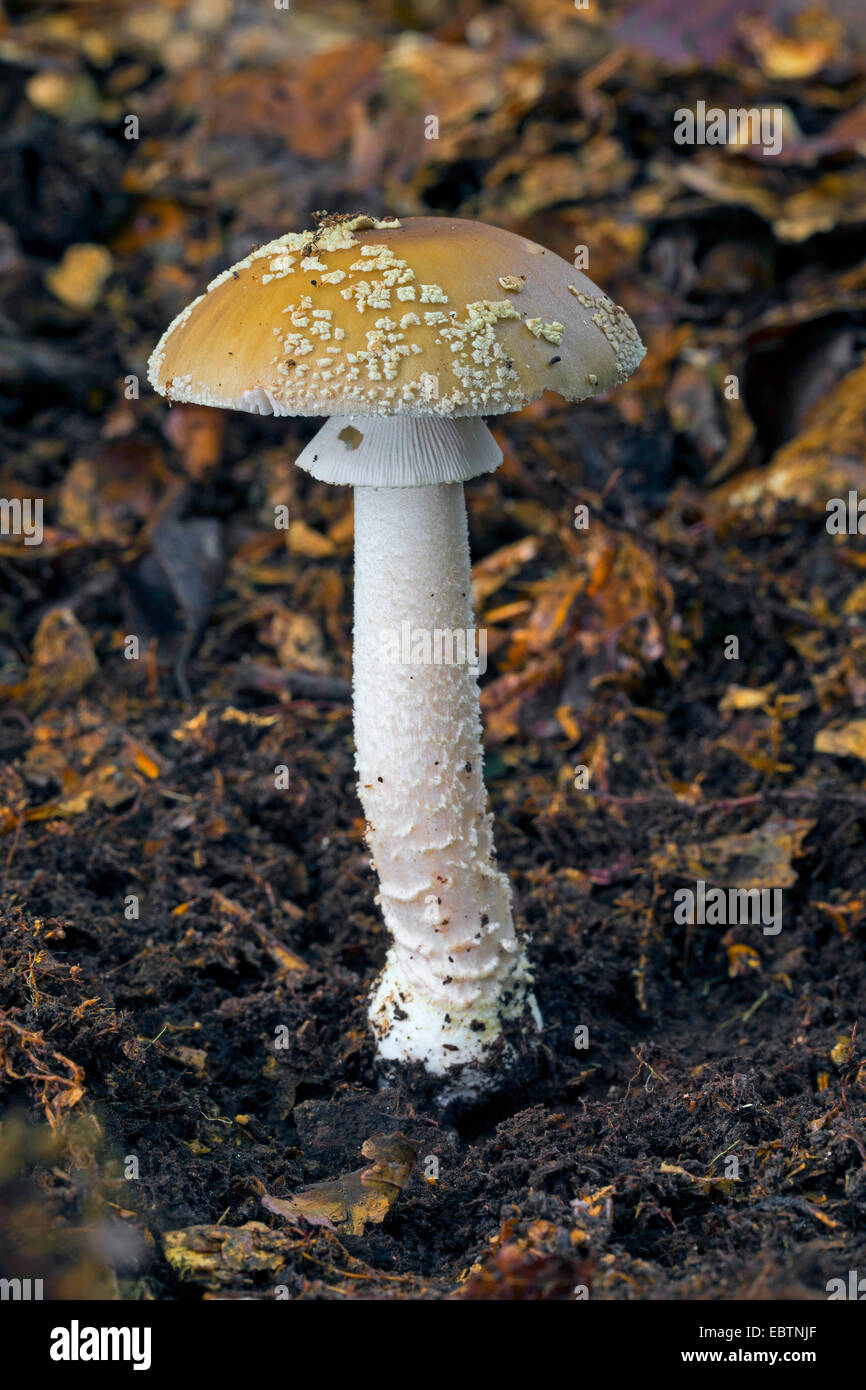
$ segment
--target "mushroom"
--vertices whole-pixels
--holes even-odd
[[[488,225],[449,218],[385,219],[320,215],[314,231],[282,235],[222,274],[169,327],[150,359],[149,380],[168,399],[263,413],[330,417],[295,462],[318,479],[355,489],[354,723],[358,784],[390,947],[368,1010],[381,1058],[422,1063],[427,1072],[478,1084],[507,1022],[522,1020],[529,1035],[541,1024],[523,943],[514,930],[509,880],[497,867],[485,786],[478,685],[480,639],[474,627],[464,481],[497,468],[502,453],[481,417],[515,410],[549,390],[576,401],[623,382],[642,359],[644,349],[629,317],[581,273],[533,241]]]

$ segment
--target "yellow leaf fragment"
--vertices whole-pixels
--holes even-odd
[[[772,687],[758,688],[750,688],[731,684],[727,689],[719,705],[721,712],[738,711],[768,707],[772,699]]]
[[[97,245],[83,244],[69,246],[58,266],[47,272],[45,278],[47,287],[55,297],[68,307],[80,311],[93,309],[101,297],[104,284],[113,271],[113,259],[107,247]]]
[[[410,1176],[417,1157],[416,1149],[399,1132],[389,1135],[372,1136],[363,1143],[362,1152],[371,1161],[368,1166],[332,1180],[313,1185],[283,1200],[267,1195],[261,1200],[267,1209],[290,1220],[302,1219],[313,1225],[338,1227],[353,1235],[362,1235],[367,1224],[382,1222]]]
[[[836,729],[827,728],[817,731],[814,742],[814,751],[840,757],[855,757],[866,761],[866,719],[855,719]]]
[[[815,824],[812,820],[770,817],[763,825],[750,832],[726,836],[701,844],[696,843],[681,845],[671,842],[651,856],[650,864],[657,873],[685,875],[689,879],[705,879],[720,887],[753,888],[782,888],[791,886],[798,878],[791,861],[802,853],[802,841]]]
[[[847,1035],[838,1035],[836,1043],[829,1054],[832,1060],[837,1067],[842,1067],[849,1061],[852,1054],[854,1043],[852,1037]]]

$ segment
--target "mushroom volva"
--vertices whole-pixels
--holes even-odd
[[[524,945],[514,926],[509,880],[497,866],[484,779],[478,681],[480,644],[473,617],[464,481],[497,468],[502,455],[482,417],[515,410],[549,390],[576,401],[622,383],[641,361],[644,349],[629,316],[568,262],[524,237],[476,222],[430,217],[379,220],[361,215],[320,216],[314,230],[282,235],[222,274],[170,326],[150,358],[149,381],[170,400],[263,413],[330,417],[295,462],[318,479],[355,488],[354,722],[358,784],[390,947],[371,997],[369,1015],[382,1058],[423,1064],[428,1072],[479,1085],[487,1063],[502,1061],[502,1030],[511,1020],[533,1032],[542,1023]]]

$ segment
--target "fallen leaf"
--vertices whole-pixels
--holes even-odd
[[[814,751],[839,757],[855,757],[866,761],[866,719],[855,719],[838,728],[826,728],[818,731],[814,740]]]
[[[362,1153],[372,1161],[367,1167],[326,1182],[319,1183],[283,1199],[267,1195],[261,1200],[267,1209],[290,1220],[302,1219],[310,1224],[341,1228],[353,1235],[362,1235],[367,1224],[382,1222],[407,1181],[415,1164],[417,1152],[402,1134],[398,1132],[387,1136],[373,1136],[362,1144]]]
[[[719,703],[719,709],[724,712],[757,709],[766,709],[772,700],[774,687],[752,688],[730,685]]]
[[[46,285],[54,296],[69,308],[80,311],[92,310],[100,299],[105,283],[113,271],[113,259],[107,247],[97,245],[83,244],[68,247],[58,266],[47,272],[45,277]]]
[[[679,845],[669,842],[663,850],[651,856],[651,865],[657,873],[711,881],[716,886],[725,887],[769,889],[789,887],[796,882],[798,876],[790,861],[801,854],[803,841],[816,822],[804,819],[784,819],[771,817],[761,827],[749,832],[725,836],[708,842]]]
[[[51,701],[60,702],[83,689],[100,668],[89,636],[70,608],[55,608],[42,618],[34,638],[32,662],[25,682],[12,686],[0,686],[0,704],[5,700],[19,700],[30,713],[39,710]]]
[[[164,423],[165,433],[180,453],[185,471],[192,478],[199,482],[219,461],[226,421],[225,412],[207,407],[180,403],[168,413]]]
[[[500,548],[474,564],[472,571],[473,598],[476,609],[481,609],[490,596],[536,557],[540,548],[540,542],[536,537],[528,536]]]
[[[259,1276],[275,1277],[284,1269],[290,1254],[297,1245],[297,1240],[287,1233],[273,1231],[262,1223],[252,1221],[236,1229],[217,1224],[202,1224],[163,1233],[161,1240],[166,1259],[179,1280],[196,1284],[212,1289],[253,1282]]]
[[[769,78],[782,81],[800,80],[816,75],[837,56],[844,30],[839,21],[818,9],[809,8],[805,13],[795,16],[793,23],[793,33],[781,33],[765,16],[749,15],[740,20],[739,31],[757,58],[764,73]]]
[[[301,519],[293,519],[290,523],[286,536],[288,548],[295,554],[310,558],[321,558],[329,556],[335,553],[336,547],[333,541],[328,537],[315,530]]]
[[[846,1035],[838,1035],[836,1043],[830,1053],[831,1059],[837,1067],[841,1067],[847,1064],[853,1054],[854,1042],[852,1036]]]
[[[60,485],[58,510],[61,524],[84,540],[121,546],[132,540],[136,528],[148,520],[165,494],[170,478],[159,448],[151,443],[128,436],[102,442],[75,458]]]
[[[730,943],[726,948],[728,959],[728,973],[731,978],[746,975],[751,971],[760,971],[762,967],[760,954],[751,946],[741,943]]]
[[[698,63],[710,66],[716,63],[731,50],[737,35],[737,28],[741,18],[754,10],[754,0],[706,0],[698,7],[684,6],[680,0],[645,0],[629,9],[622,20],[611,31],[619,43],[626,43],[659,57],[668,64],[691,65]],[[769,12],[782,7],[778,0],[774,5],[771,0]]]
[[[866,419],[862,403],[866,395],[866,363],[845,376],[809,413],[803,433],[779,448],[765,468],[753,469],[710,493],[711,504],[725,515],[756,517],[767,523],[772,522],[783,507],[799,508],[812,513],[825,514],[828,500],[836,495],[846,498],[849,489],[866,488]]]

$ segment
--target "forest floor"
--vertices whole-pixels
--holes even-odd
[[[699,66],[684,67],[670,23],[662,49],[647,37],[658,0],[615,29],[564,6],[527,0],[468,28],[419,5],[414,36],[390,4],[369,5],[363,36],[339,4],[289,22],[217,4],[156,11],[110,3],[53,14],[11,5],[3,22],[0,187],[0,494],[46,499],[43,544],[0,538],[0,1276],[44,1277],[47,1296],[375,1298],[567,1298],[638,1299],[825,1298],[827,1281],[866,1267],[866,550],[861,536],[828,530],[827,502],[866,488],[864,37],[834,20],[707,23]],[[166,405],[146,387],[144,361],[163,328],[220,268],[322,209],[480,217],[532,236],[567,257],[589,245],[589,274],[630,310],[649,350],[628,386],[575,408],[552,397],[490,423],[505,453],[502,469],[467,486],[477,614],[490,643],[482,696],[497,847],[529,940],[544,1028],[535,1073],[476,1107],[447,1112],[377,1065],[364,1004],[386,948],[354,785],[351,709],[352,494],[302,476],[291,462],[317,425]],[[707,97],[721,106],[769,104],[787,113],[784,156],[673,144],[673,112]],[[781,889],[782,927],[680,924],[673,894],[702,880],[715,887]],[[439,140],[422,136],[427,112],[439,115]],[[278,504],[290,509],[288,533],[272,526]]]

